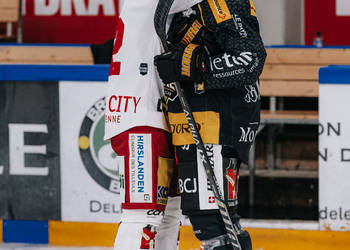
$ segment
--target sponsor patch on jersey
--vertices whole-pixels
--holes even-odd
[[[195,83],[195,93],[200,94],[205,92],[205,89],[204,82],[200,83]]]
[[[158,160],[157,181],[157,204],[162,205],[166,205],[169,193],[170,185],[173,173],[174,165],[174,160],[169,158],[165,158],[159,157]]]
[[[181,179],[181,177],[178,181],[179,185],[179,190],[181,194],[185,193],[186,194],[195,194],[199,191],[198,190],[197,178],[189,178]]]
[[[226,0],[208,0],[208,3],[210,7],[215,19],[217,23],[220,23],[233,18],[230,12],[226,3]]]
[[[152,203],[152,152],[151,143],[152,143],[150,134],[129,134],[129,167],[130,201],[132,203]]]
[[[205,143],[219,144],[220,119],[219,113],[212,111],[206,111],[202,112],[193,112],[194,118],[197,123],[197,127],[199,131],[203,141]],[[195,143],[193,138],[191,132],[190,126],[189,126],[185,116],[183,113],[173,113],[169,112],[168,114],[170,126],[170,129],[172,134],[173,144],[177,146],[182,145],[191,144]]]
[[[250,0],[251,15],[254,16],[256,16],[256,11],[253,1],[254,0]]]

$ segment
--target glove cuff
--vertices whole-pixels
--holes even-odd
[[[192,23],[191,27],[187,30],[182,39],[181,42],[183,45],[187,45],[191,43],[200,31],[202,29],[203,25],[197,20],[196,20]]]
[[[196,80],[198,72],[197,65],[197,59],[198,51],[200,48],[200,46],[195,44],[189,43],[185,48],[183,52],[181,64],[181,76],[185,79],[189,79]]]

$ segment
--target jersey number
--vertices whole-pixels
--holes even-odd
[[[114,44],[113,53],[111,62],[109,75],[111,76],[114,75],[120,75],[120,72],[121,62],[115,60],[116,58],[116,56],[119,51],[121,47],[123,42],[124,30],[124,24],[121,18],[119,18],[117,19],[116,30],[116,34]]]

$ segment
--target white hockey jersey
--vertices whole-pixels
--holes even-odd
[[[115,42],[106,100],[105,129],[105,139],[109,139],[133,127],[140,126],[148,126],[168,130],[164,116],[161,110],[161,104],[160,99],[163,94],[163,87],[153,63],[154,56],[161,53],[161,45],[154,28],[154,15],[158,0],[129,0],[124,2],[120,15],[117,27],[117,34]],[[175,0],[170,13],[178,12],[189,8],[202,0]]]

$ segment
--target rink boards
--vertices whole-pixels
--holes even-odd
[[[0,229],[2,229],[0,236],[0,241],[9,242],[7,239],[12,239],[10,242],[39,243],[60,246],[113,246],[114,239],[118,225],[109,223],[85,223],[52,221],[46,222],[46,231],[44,227],[45,222],[28,222],[0,221]],[[327,250],[331,249],[344,250],[349,249],[350,239],[348,232],[337,232],[310,230],[276,229],[256,228],[247,228],[252,237],[253,245],[253,250],[293,250],[297,249],[308,250]],[[200,244],[194,235],[190,226],[182,226],[180,234],[180,250],[199,250]],[[3,227],[3,223],[9,224]],[[285,225],[289,224],[286,221]]]
[[[9,106],[20,112],[8,112],[9,121],[0,125],[0,138],[9,138],[9,142],[0,141],[0,216],[7,218],[13,217],[18,220],[0,220],[0,242],[19,242],[41,244],[75,246],[112,246],[117,230],[117,224],[120,214],[119,194],[109,189],[117,177],[108,175],[107,182],[103,177],[104,169],[99,168],[101,164],[100,159],[87,154],[83,149],[86,149],[79,138],[90,135],[99,136],[98,124],[83,127],[91,111],[100,111],[109,66],[59,66],[32,66],[12,65],[0,71],[1,80],[5,82],[0,87],[5,86],[8,96]],[[251,234],[255,250],[274,250],[303,249],[307,250],[350,249],[350,232],[319,231],[319,226],[306,227],[294,226],[279,226],[271,228],[272,223],[265,222],[261,224],[245,225]],[[40,166],[42,158],[31,158],[30,163],[37,162],[40,168],[25,165],[18,167],[17,157],[10,157],[24,154],[27,144],[34,146],[34,153],[47,155],[47,165]],[[180,250],[199,250],[199,243],[194,236],[190,226],[183,226],[180,235]],[[39,134],[39,144],[35,144],[32,136],[24,137],[24,133]],[[24,88],[27,95],[35,94],[35,98],[23,99]],[[22,148],[22,152],[12,151],[14,145]],[[18,195],[13,197],[5,195],[7,190]],[[18,141],[18,134],[23,135],[25,142]],[[35,107],[35,111],[28,116],[29,108]],[[12,185],[7,185],[1,178],[6,181],[10,179]],[[288,225],[286,221],[280,225]],[[102,144],[97,149],[103,149]],[[14,95],[19,97],[11,99]],[[49,109],[43,111],[42,107]],[[30,192],[27,191],[30,184]]]

